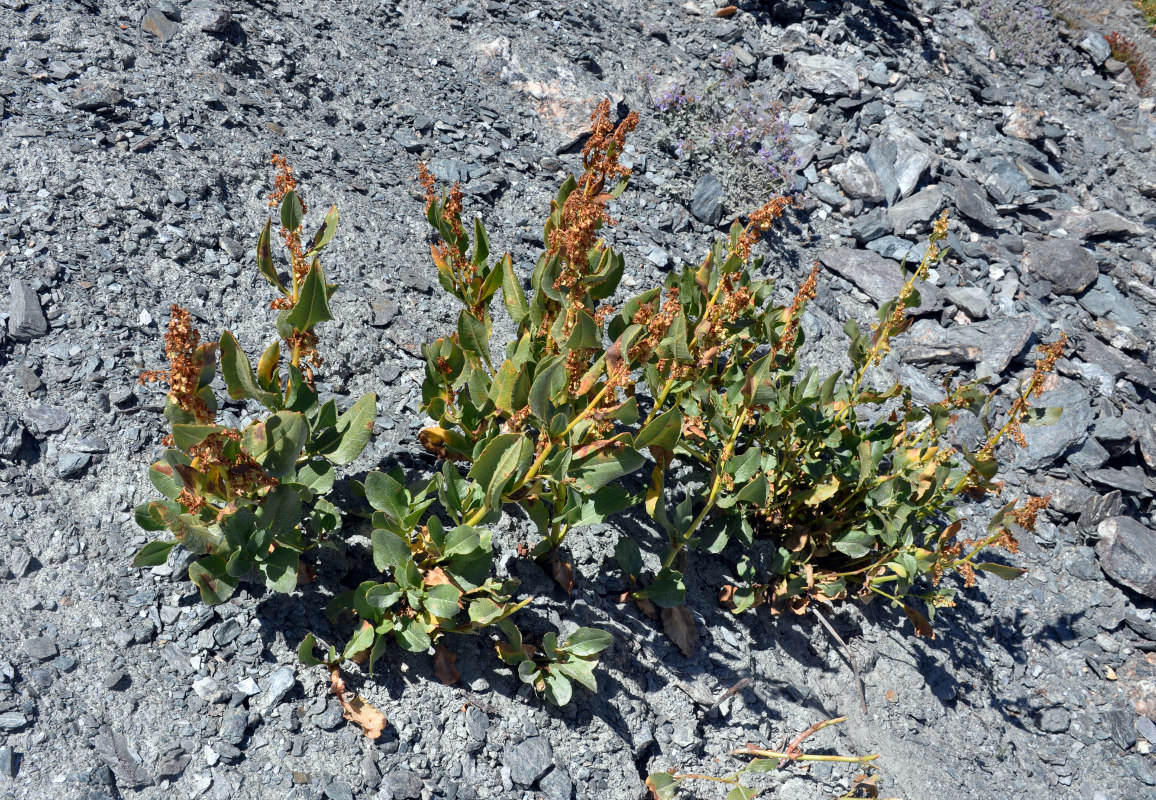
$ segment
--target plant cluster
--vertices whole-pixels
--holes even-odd
[[[734,55],[728,51],[716,62],[722,77],[699,89],[653,74],[646,75],[646,82],[662,128],[660,143],[678,158],[701,165],[714,174],[719,175],[732,202],[738,207],[753,205],[756,198],[794,192],[794,174],[801,166],[790,135],[789,118],[781,102],[762,88],[750,85],[736,66]]]
[[[992,37],[998,54],[1001,58],[1022,66],[1049,66],[1054,60],[1057,37],[1056,22],[1046,4],[1024,0],[969,0],[965,5],[973,11],[980,26]]]
[[[639,505],[667,535],[662,551],[643,557],[647,541],[624,533],[614,548],[619,569],[633,586],[626,596],[657,617],[685,653],[694,647],[694,618],[684,606],[688,554],[696,549],[733,556],[736,584],[720,587],[720,599],[737,613],[759,605],[802,614],[812,600],[885,597],[904,609],[920,634],[928,634],[935,609],[953,602],[941,577],[955,571],[970,586],[977,568],[1011,579],[1019,570],[978,559],[992,544],[1015,551],[1013,524],[1030,529],[1046,498],[1005,505],[979,540],[961,539],[960,500],[998,491],[996,448],[1005,437],[1022,443],[1021,425],[1053,420],[1059,411],[1031,407],[1065,342],[1048,346],[1034,373],[976,453],[956,451],[946,439],[955,414],[969,410],[987,426],[995,396],[974,383],[945,383],[945,400],[923,408],[904,386],[868,389],[866,378],[912,321],[907,312],[921,303],[917,286],[942,253],[948,218],[936,222],[927,255],[867,333],[849,321],[851,374],[801,369],[802,315],[817,292],[817,265],[786,306],[775,306],[754,247],[791,202],[775,196],[714,244],[702,260],[614,307],[626,260],[599,235],[612,221],[607,205],[626,188],[628,171],[618,160],[637,115],[615,124],[605,102],[595,110],[579,176],[566,178],[551,206],[528,296],[509,256],[494,256],[482,221],[464,224],[462,194],[456,185],[439,198],[432,175],[420,168],[428,221],[438,235],[430,250],[442,288],[460,303],[454,331],[426,345],[421,407],[434,421],[418,438],[444,462],[435,474],[408,486],[401,470],[372,471],[348,489],[366,505],[335,505],[336,470],[361,454],[372,432],[377,401],[368,393],[342,413],[314,387],[318,324],[332,319],[328,302],[337,287],[327,282],[318,257],[337,230],[336,207],[308,242],[302,236],[305,208],[288,165],[276,157],[280,236],[288,254],[285,280],[273,264],[270,221],[258,238],[257,269],[278,291],[277,339],[264,350],[255,369],[230,332],[204,345],[185,311],[175,306],[165,341],[170,368],[143,377],[168,380],[169,448],[149,473],[164,498],[137,507],[140,526],[174,536],[144,546],[136,566],[162,564],[177,543],[198,557],[188,568],[206,603],[222,602],[248,575],[283,593],[310,579],[307,551],[330,545],[350,515],[368,517],[375,577],[331,599],[327,613],[356,620],[347,643],[316,659],[312,635],[301,644],[301,660],[329,667],[334,694],[370,736],[382,723],[357,698],[347,701],[338,668],[348,659],[370,669],[391,643],[414,652],[434,651],[435,672],[449,683],[457,678],[445,633],[494,635],[497,655],[551,703],[567,703],[575,682],[596,690],[593,667],[612,637],[590,627],[529,640],[511,619],[530,599],[516,599],[517,581],[494,578],[491,526],[515,507],[535,525],[538,540],[518,552],[545,565],[565,592],[575,584],[564,550],[567,535]],[[217,356],[229,398],[262,407],[264,416],[237,430],[215,424]],[[499,292],[516,334],[500,351],[491,350],[493,301]]]
[[[1133,0],[1133,5],[1143,14],[1144,18],[1145,24],[1149,29],[1156,30],[1156,0]]]
[[[1137,45],[1131,40],[1114,31],[1107,38],[1113,58],[1127,66],[1142,93],[1146,91],[1150,77],[1150,70]]]

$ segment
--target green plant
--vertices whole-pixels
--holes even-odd
[[[878,797],[878,774],[872,774],[874,761],[879,758],[878,754],[863,756],[843,756],[804,753],[799,747],[803,740],[823,729],[846,721],[846,716],[816,723],[794,738],[783,751],[768,750],[749,745],[732,751],[731,755],[755,756],[754,760],[745,763],[741,768],[726,776],[713,776],[695,773],[679,773],[673,770],[651,773],[645,781],[652,800],[673,800],[682,784],[687,781],[698,780],[732,786],[725,800],[751,800],[763,791],[743,784],[744,776],[769,773],[782,769],[795,762],[818,762],[859,764],[865,771],[855,777],[853,790],[839,798],[864,797]]]
[[[147,531],[169,530],[176,538],[151,542],[135,557],[135,567],[163,564],[177,543],[200,558],[189,565],[189,575],[206,603],[220,603],[233,594],[240,579],[255,571],[269,588],[282,592],[295,590],[301,573],[300,556],[312,548],[325,545],[341,525],[341,512],[327,497],[336,482],[335,467],[353,462],[369,441],[376,410],[376,396],[367,393],[340,415],[334,400],[321,402],[313,383],[312,366],[318,366],[316,325],[332,319],[328,302],[337,287],[326,282],[318,256],[332,239],[339,219],[334,205],[306,248],[301,239],[305,208],[288,165],[277,155],[278,179],[270,205],[280,204],[281,235],[288,253],[289,285],[283,283],[274,266],[270,241],[271,222],[267,220],[258,241],[257,268],[279,291],[276,339],[262,353],[255,370],[233,335],[226,330],[218,342],[203,344],[188,312],[175,304],[165,338],[169,369],[144,373],[141,381],[164,380],[169,384],[164,413],[171,424],[170,448],[150,469],[150,480],[166,499],[141,504],[136,510],[136,521]],[[240,430],[216,424],[218,401],[210,385],[217,372],[219,352],[221,373],[231,399],[257,401],[268,414]]]
[[[1156,0],[1133,0],[1133,5],[1143,14],[1146,26],[1152,29],[1156,29]]]
[[[1146,91],[1150,75],[1150,70],[1139,49],[1135,43],[1117,32],[1113,32],[1107,38],[1113,58],[1126,65],[1133,76],[1141,92]]]

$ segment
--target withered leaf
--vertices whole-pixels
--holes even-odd
[[[552,562],[552,573],[553,577],[560,587],[568,594],[571,592],[575,584],[571,564],[555,557]]]
[[[330,673],[331,685],[330,690],[336,697],[342,707],[344,718],[360,727],[367,738],[376,739],[382,735],[386,722],[385,716],[377,709],[362,698],[356,695],[350,699],[346,699],[346,687],[337,667],[330,667]]]
[[[642,613],[649,618],[655,620],[659,619],[659,615],[655,606],[649,599],[644,598],[640,598],[635,600],[637,606]]]
[[[928,619],[920,612],[906,604],[903,604],[903,610],[913,625],[917,637],[926,637],[931,639],[935,639],[935,633]]]
[[[717,10],[715,14],[716,17],[728,17],[734,15],[739,9],[733,5],[729,5]]]
[[[435,647],[433,662],[434,672],[439,681],[448,686],[459,681],[460,673],[456,666],[457,655],[444,645],[439,643]]]
[[[424,576],[423,581],[426,587],[431,587],[451,583],[450,579],[442,569],[441,567],[434,567],[426,572]]]
[[[668,636],[678,647],[685,657],[691,657],[695,650],[697,635],[695,622],[692,614],[686,606],[676,606],[678,607],[663,608],[661,612],[664,630]]]
[[[718,599],[720,604],[729,609],[733,609],[735,606],[733,599],[737,591],[735,586],[731,585],[725,585],[720,589]]]

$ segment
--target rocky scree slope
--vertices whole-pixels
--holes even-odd
[[[0,259],[7,282],[0,350],[0,786],[10,798],[637,798],[650,770],[725,771],[735,766],[727,751],[748,741],[774,743],[838,713],[851,717],[812,742],[839,754],[882,752],[886,795],[933,798],[1072,796],[1108,800],[1155,797],[1156,545],[1152,507],[1156,470],[1153,104],[1105,50],[1107,27],[1073,28],[1024,2],[751,2],[724,18],[705,0],[680,4],[594,0],[570,7],[514,2],[133,2],[0,0]],[[144,539],[129,512],[152,493],[145,467],[161,448],[160,392],[136,385],[140,370],[157,366],[169,303],[188,304],[209,338],[228,327],[251,352],[269,331],[268,291],[252,265],[274,151],[288,155],[312,204],[338,203],[343,220],[325,266],[342,288],[323,334],[323,390],[344,403],[371,389],[381,397],[375,439],[357,466],[433,467],[417,446],[421,344],[451,327],[453,307],[435,291],[415,175],[417,159],[466,190],[468,204],[525,276],[542,245],[540,222],[598,98],[645,113],[627,156],[635,171],[611,236],[631,264],[624,294],[692,261],[750,198],[727,195],[728,178],[660,147],[666,128],[641,77],[648,74],[705,84],[722,78],[724,63],[784,105],[803,204],[769,245],[784,300],[817,258],[826,267],[806,321],[810,358],[832,370],[842,363],[844,319],[870,320],[942,208],[950,211],[952,256],[937,270],[916,324],[884,367],[931,400],[945,373],[985,377],[1009,392],[1031,367],[1031,346],[1065,331],[1074,343],[1041,403],[1065,408],[1059,424],[1033,430],[1005,476],[1009,493],[1053,496],[1046,520],[1013,560],[1031,571],[1013,584],[982,579],[942,621],[936,641],[917,640],[891,609],[845,604],[833,623],[857,654],[870,709],[863,715],[845,655],[811,618],[731,617],[712,598],[728,563],[699,555],[688,598],[701,632],[696,655],[686,660],[650,621],[612,599],[625,585],[612,560],[617,522],[570,543],[579,587],[565,598],[538,568],[507,556],[526,531],[511,521],[501,530],[502,568],[538,597],[530,618],[602,626],[617,637],[600,670],[601,693],[553,711],[532,698],[480,640],[454,641],[463,678],[450,688],[434,681],[429,658],[390,652],[376,678],[355,684],[391,721],[384,738],[371,743],[343,721],[319,671],[299,668],[292,652],[307,630],[338,637],[318,611],[323,586],[339,585],[357,551],[328,556],[302,598],[247,592],[214,609],[201,605],[179,559],[145,572],[128,566]],[[823,798],[847,789],[854,769],[821,766],[763,777],[775,798]],[[1138,25],[1137,13],[1120,3],[1111,23]],[[223,416],[242,422],[252,410],[233,404]]]

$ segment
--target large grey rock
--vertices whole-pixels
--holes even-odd
[[[866,154],[866,160],[882,185],[888,205],[893,205],[898,199],[909,197],[933,161],[933,156],[916,134],[892,121],[884,133],[873,138],[871,145]]]
[[[144,767],[141,755],[135,748],[131,747],[125,737],[106,728],[94,738],[95,752],[111,769],[115,775],[118,788],[139,788],[152,785],[154,781],[152,774]]]
[[[930,320],[919,320],[893,346],[899,351],[904,362],[917,364],[934,363],[957,365],[983,364],[986,375],[999,375],[1007,368],[1013,358],[1024,351],[1031,339],[1035,325],[1035,319],[1030,313],[1015,317],[995,319],[968,325],[945,328]]]
[[[1096,66],[1102,66],[1111,56],[1111,46],[1105,37],[1097,32],[1090,32],[1085,38],[1080,41],[1079,47],[1090,56]]]
[[[45,405],[39,405],[26,410],[23,416],[23,421],[26,428],[35,436],[42,438],[48,435],[65,429],[71,421],[71,415],[67,410],[61,407]]]
[[[61,454],[58,460],[57,469],[59,476],[66,479],[78,477],[83,474],[91,462],[92,458],[90,454],[78,452],[66,452]]]
[[[1095,548],[1103,571],[1114,580],[1147,597],[1156,599],[1156,531],[1143,525],[1133,517],[1115,516],[1102,520],[1097,529],[1100,539]]]
[[[831,167],[830,172],[837,180],[845,193],[852,198],[863,199],[873,203],[881,202],[885,197],[883,187],[880,181],[861,153],[856,152],[851,155],[846,162]]]
[[[1017,467],[1030,471],[1038,470],[1050,465],[1070,448],[1081,445],[1085,440],[1095,415],[1088,392],[1076,382],[1062,378],[1056,378],[1053,387],[1044,392],[1038,399],[1033,399],[1032,404],[1035,408],[1058,407],[1063,409],[1060,417],[1054,424],[1043,426],[1024,426],[1022,430],[1028,446],[1018,450],[1015,463]]]
[[[394,800],[418,800],[422,797],[423,781],[414,773],[405,769],[398,769],[387,774],[382,778],[381,785],[382,793]]]
[[[18,420],[12,417],[0,415],[0,458],[7,459],[14,459],[19,452],[23,438],[24,428]]]
[[[936,186],[931,186],[898,202],[888,210],[888,216],[895,234],[901,236],[918,223],[929,224],[936,216],[943,207],[944,198],[941,190]]]
[[[26,341],[45,336],[48,332],[48,323],[40,304],[39,296],[30,286],[19,280],[13,280],[9,286],[10,298],[8,327],[9,335],[20,341]]]
[[[123,95],[118,91],[106,85],[95,83],[81,83],[74,91],[72,97],[72,104],[80,110],[93,111],[114,107],[122,101]]]
[[[990,315],[991,305],[987,294],[983,289],[976,287],[949,286],[942,289],[947,300],[961,309],[972,319],[984,319]]]
[[[293,669],[289,667],[280,667],[260,682],[261,692],[255,703],[257,710],[264,711],[275,707],[281,703],[284,698],[296,685],[296,679]]]
[[[826,267],[855,285],[877,303],[881,304],[895,298],[905,283],[903,272],[899,265],[872,251],[841,247],[821,252],[818,259]],[[941,296],[935,285],[925,283],[917,287],[921,295],[921,303],[917,310],[921,313],[930,312],[941,305]]]
[[[714,175],[707,173],[698,180],[693,191],[690,208],[692,215],[701,222],[712,227],[717,226],[722,219],[724,190],[722,184]]]
[[[141,23],[142,29],[156,36],[165,42],[171,40],[180,29],[179,23],[171,21],[158,7],[151,7],[147,12]]]
[[[219,735],[222,740],[228,744],[237,745],[243,741],[248,726],[249,712],[242,708],[232,708],[225,712],[220,725]]]
[[[1025,268],[1039,277],[1051,282],[1053,292],[1058,295],[1079,293],[1095,282],[1099,273],[1094,255],[1074,240],[1049,238],[1027,242],[1022,264]]]
[[[791,57],[790,62],[795,72],[798,85],[810,92],[831,96],[857,96],[860,90],[860,82],[854,65],[829,56],[819,55],[796,55]]]
[[[512,780],[519,785],[528,786],[532,784],[546,772],[553,765],[553,755],[551,745],[545,736],[535,736],[516,744],[507,745],[502,754],[502,763],[510,769]]]
[[[1043,225],[1044,232],[1070,236],[1082,240],[1104,237],[1151,235],[1151,229],[1109,211],[1090,212],[1083,209],[1075,209],[1068,211],[1058,211],[1054,209],[1039,209],[1050,218]]]
[[[29,639],[24,642],[23,647],[24,652],[30,657],[39,661],[45,661],[56,657],[58,653],[56,642],[51,637],[35,637]]]
[[[984,190],[979,184],[969,178],[963,177],[956,177],[954,181],[955,194],[954,199],[956,207],[961,214],[989,229],[998,229],[1004,226],[998,212],[988,199]]]
[[[183,10],[182,19],[186,24],[203,32],[220,34],[227,32],[231,24],[232,19],[230,10],[222,6],[212,2],[194,0],[190,5]]]

